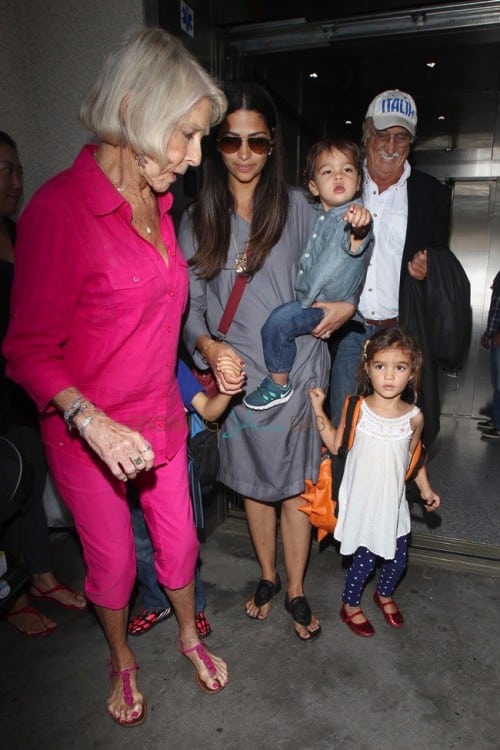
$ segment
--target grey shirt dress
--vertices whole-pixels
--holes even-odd
[[[297,339],[297,355],[291,374],[294,390],[293,396],[287,403],[265,411],[250,411],[241,402],[241,393],[233,400],[231,410],[222,425],[219,435],[221,465],[219,478],[225,485],[246,497],[265,502],[274,502],[300,494],[303,490],[305,477],[317,481],[321,442],[310,403],[308,392],[311,387],[320,386],[326,390],[329,378],[330,358],[327,343],[308,334]],[[299,260],[314,225],[317,214],[300,189],[290,188],[289,213],[282,235],[262,267],[246,286],[226,339],[246,363],[247,392],[253,391],[267,374],[264,362],[260,332],[273,308],[296,298],[294,288]],[[184,340],[197,365],[206,368],[195,348],[197,337],[207,333],[215,334],[236,277],[235,266],[238,255],[244,252],[248,240],[250,225],[234,213],[231,219],[232,236],[226,266],[214,277],[208,281],[197,279],[194,269],[190,268],[190,297],[189,310],[184,328]],[[196,251],[188,213],[183,215],[178,240],[188,260]]]

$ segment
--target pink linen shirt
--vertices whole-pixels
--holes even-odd
[[[75,386],[110,417],[137,430],[153,445],[158,466],[175,455],[186,440],[186,422],[175,374],[181,318],[188,296],[187,264],[178,245],[169,211],[174,198],[168,193],[158,198],[162,238],[168,253],[168,266],[155,248],[137,233],[131,223],[131,207],[100,169],[93,156],[97,146],[84,146],[73,165],[47,182],[34,196],[18,222],[11,322],[4,344],[8,375],[28,391],[41,411],[43,442],[69,452],[86,463],[96,458],[75,432],[69,433],[61,415],[50,403],[61,390]]]

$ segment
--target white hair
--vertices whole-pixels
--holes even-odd
[[[177,38],[158,28],[144,28],[133,33],[118,50],[109,55],[95,83],[80,107],[79,118],[83,124],[101,140],[116,146],[130,145],[135,153],[148,155],[161,165],[165,164],[167,143],[180,122],[194,105],[204,98],[208,99],[212,108],[210,125],[214,125],[222,120],[226,107],[226,98],[211,77]]]

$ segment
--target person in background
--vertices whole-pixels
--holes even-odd
[[[500,440],[500,270],[496,275],[491,287],[492,291],[486,329],[481,338],[481,344],[484,348],[489,349],[490,359],[490,371],[493,390],[491,419],[479,422],[478,427],[482,433],[481,438],[486,441],[493,441]]]
[[[366,342],[359,368],[357,393],[363,396],[353,444],[347,455],[338,501],[339,513],[333,536],[340,542],[340,554],[350,557],[350,564],[346,574],[340,618],[357,636],[368,637],[375,635],[375,630],[360,607],[362,592],[368,579],[375,569],[378,558],[382,560],[374,601],[391,627],[398,628],[404,624],[404,619],[392,596],[407,566],[408,542],[411,527],[410,514],[405,489],[405,477],[411,457],[422,434],[424,417],[416,403],[420,381],[422,354],[416,341],[408,332],[396,327],[379,330]],[[326,395],[320,388],[311,389],[310,397],[324,444],[332,454],[337,454],[341,445],[345,421],[344,416],[336,430],[322,408]],[[434,511],[440,506],[440,498],[430,485],[424,465],[418,471],[415,481],[427,511]]]
[[[131,506],[137,564],[137,580],[143,596],[143,609],[128,622],[128,634],[135,636],[148,632],[157,624],[171,616],[172,608],[164,589],[158,584],[154,563],[153,549],[140,504],[132,499]],[[199,382],[181,358],[177,366],[177,379],[184,407],[187,412],[195,412],[206,422],[214,422],[227,410],[232,397],[220,393],[211,398],[207,396]],[[212,630],[205,613],[206,603],[205,590],[200,571],[199,560],[195,572],[195,621],[200,639],[208,637]],[[231,358],[222,356],[217,364],[218,368],[236,376],[239,374]],[[198,482],[195,466],[190,458],[190,469],[193,473],[192,480]],[[197,491],[202,493],[199,486]]]
[[[439,403],[437,366],[427,341],[433,321],[427,322],[425,286],[429,262],[428,253],[448,248],[451,201],[449,189],[434,178],[412,168],[408,161],[409,152],[416,135],[417,111],[414,100],[407,92],[389,89],[377,95],[369,105],[363,127],[363,142],[366,154],[362,195],[364,204],[373,217],[374,244],[356,316],[343,327],[335,338],[330,390],[330,412],[334,424],[338,426],[345,395],[354,392],[355,376],[364,343],[375,331],[400,324],[418,336],[425,353],[421,399],[425,419],[424,442],[429,446],[439,431]]]
[[[283,154],[282,133],[276,108],[265,88],[253,82],[231,81],[223,86],[229,103],[226,118],[211,134],[203,164],[203,182],[191,211],[184,215],[178,237],[190,264],[190,309],[184,328],[184,341],[197,366],[211,368],[223,393],[239,393],[246,375],[248,390],[254,390],[266,374],[260,332],[270,312],[277,306],[294,299],[298,262],[314,224],[315,212],[302,190],[287,188],[283,178]],[[254,596],[246,602],[245,613],[255,621],[263,621],[269,614],[272,598],[282,589],[276,566],[277,505],[281,507],[280,528],[287,578],[286,609],[292,616],[295,632],[302,641],[309,641],[320,634],[320,624],[304,594],[304,579],[311,539],[308,519],[298,511],[306,477],[317,478],[321,445],[319,437],[310,427],[310,406],[307,394],[310,383],[327,384],[330,357],[324,339],[354,313],[353,302],[314,302],[326,313],[311,335],[297,338],[297,353],[291,373],[297,397],[275,410],[252,412],[236,401],[219,431],[220,481],[244,497],[246,515],[261,574]],[[239,272],[245,274],[248,280],[224,342],[217,338],[217,329]],[[215,368],[218,358],[227,353],[238,366],[246,364],[240,378],[229,377]]]
[[[146,719],[147,705],[137,685],[137,663],[127,640],[128,606],[136,575],[135,553],[126,483],[135,482],[154,548],[157,578],[166,589],[178,622],[177,650],[192,662],[198,686],[209,694],[221,691],[229,681],[226,663],[205,648],[196,631],[194,605],[194,573],[199,547],[192,515],[187,466],[185,415],[175,375],[180,326],[188,295],[187,264],[177,243],[170,212],[172,183],[201,160],[201,138],[223,117],[226,102],[222,92],[177,38],[158,28],[138,29],[110,55],[80,109],[80,119],[99,141],[82,149],[72,166],[49,180],[34,196],[20,217],[13,291],[13,316],[4,346],[9,376],[28,390],[41,413],[42,435],[52,476],[60,494],[71,510],[82,545],[86,566],[85,590],[100,620],[108,644],[110,689],[106,707],[112,719],[123,727],[135,727]]]
[[[28,637],[47,636],[55,630],[57,624],[32,603],[45,600],[56,603],[65,608],[79,610],[85,609],[86,602],[82,594],[72,590],[58,581],[52,570],[49,545],[49,532],[43,502],[43,496],[47,472],[47,467],[39,429],[39,419],[35,405],[26,392],[5,375],[5,359],[0,352],[0,434],[6,436],[19,452],[32,471],[32,481],[24,507],[2,525],[0,532],[0,548],[5,550],[9,557],[25,564],[31,583],[30,592],[18,596],[3,618],[21,634]],[[5,131],[0,131],[0,345],[6,334],[10,317],[10,301],[13,277],[16,234],[16,225],[11,217],[17,212],[23,189],[23,171],[15,141]]]
[[[265,410],[284,403],[294,394],[289,376],[297,350],[295,340],[298,335],[310,334],[323,318],[325,310],[311,305],[317,301],[348,300],[356,294],[364,278],[372,235],[370,230],[371,218],[358,196],[362,180],[362,161],[359,147],[353,142],[339,138],[328,138],[314,144],[307,155],[305,171],[305,185],[318,213],[312,234],[300,259],[296,285],[296,300],[284,304],[272,311],[261,332],[264,358],[268,374],[255,391],[245,396],[243,403],[250,409]]]

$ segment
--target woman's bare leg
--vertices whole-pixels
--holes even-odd
[[[260,502],[249,498],[245,498],[245,508],[247,521],[251,538],[259,565],[261,569],[261,578],[274,582],[276,578],[276,510],[274,504]],[[269,613],[271,601],[259,607],[255,604],[253,596],[245,605],[246,612],[250,617],[261,620],[265,619]]]
[[[296,496],[282,502],[280,521],[280,529],[287,575],[287,588],[289,600],[304,594],[303,585],[306,568],[310,551],[311,537],[311,529],[308,517],[304,513],[297,511],[298,507],[304,503],[303,498]],[[307,627],[294,622],[296,631],[302,638],[307,639],[309,633],[313,633],[320,627],[318,619],[314,615],[311,622]]]
[[[136,663],[134,655],[127,643],[126,634],[126,628],[128,616],[128,606],[122,609],[114,610],[95,605],[96,611],[105,633],[110,650],[110,667],[114,672],[133,667]],[[132,705],[128,705],[125,700],[121,676],[111,676],[111,690],[107,703],[110,714],[117,720],[122,723],[132,722],[140,717],[144,708],[144,702],[142,694],[137,690],[137,671],[131,671],[129,676],[133,699]]]
[[[179,647],[184,651],[189,650],[201,643],[196,627],[195,620],[194,580],[182,589],[173,589],[165,588],[168,597],[173,606],[179,628]],[[195,650],[185,654],[195,667],[201,679],[209,689],[214,690],[228,683],[228,670],[225,662],[203,646],[204,651],[208,654],[215,667],[215,673],[211,674],[207,666],[200,658]]]

